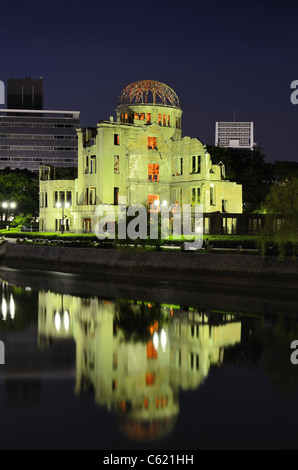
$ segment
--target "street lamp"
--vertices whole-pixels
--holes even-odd
[[[63,203],[57,202],[56,205],[57,209],[62,208],[62,213],[61,230],[62,235],[64,232],[64,227],[66,215],[64,215],[64,209],[70,207],[70,204],[68,203]]]
[[[9,221],[9,214],[10,210],[12,210],[16,208],[16,203],[14,202],[3,202],[2,204],[2,208],[6,213],[5,217],[5,221],[6,223],[8,219]],[[1,214],[1,227],[2,229],[3,214]],[[8,224],[8,228],[9,230],[9,226]]]

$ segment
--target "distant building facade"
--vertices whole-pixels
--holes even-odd
[[[202,204],[204,212],[221,212],[242,213],[242,186],[225,179],[224,165],[214,165],[206,148],[197,138],[182,137],[181,123],[182,111],[176,93],[166,85],[156,81],[140,81],[127,86],[121,93],[117,110],[117,120],[102,121],[98,123],[96,128],[78,129],[78,178],[72,181],[52,180],[50,168],[42,166],[40,172],[40,231],[60,231],[62,223],[73,232],[94,232],[96,223],[95,212],[97,205],[102,203],[118,206],[119,197],[126,197],[126,205],[141,204],[147,206],[166,203],[169,207],[173,204]],[[57,205],[61,207],[68,198],[69,201],[62,220],[62,212]]]
[[[44,98],[43,81],[42,77],[34,79],[28,77],[23,79],[15,78],[9,78],[7,81],[7,109],[30,110],[40,110],[44,109]]]
[[[215,146],[224,147],[244,149],[253,149],[254,145],[254,122],[216,122],[215,129]]]
[[[79,120],[79,112],[63,111],[48,111],[26,110],[26,114],[21,110],[16,110],[0,109],[0,169],[7,167],[14,169],[18,168],[38,171],[40,164],[47,164],[55,166],[69,167],[73,167],[77,166],[77,136],[76,129],[80,127]]]
[[[27,78],[23,79],[7,79],[7,109],[0,109],[0,169],[7,167],[38,171],[40,164],[65,167],[77,167],[77,134],[76,129],[80,127],[80,113],[76,111],[60,111],[44,110],[44,101],[43,78],[36,79]]]

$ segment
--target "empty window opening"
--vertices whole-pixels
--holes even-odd
[[[215,199],[214,186],[210,186],[210,204],[211,206],[215,205]]]
[[[119,159],[119,155],[114,155],[114,174],[119,174],[120,172]]]
[[[119,201],[119,187],[114,187],[114,205],[118,205]]]

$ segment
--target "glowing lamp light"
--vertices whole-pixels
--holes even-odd
[[[162,204],[164,205],[162,206],[167,206],[167,201],[165,199]]]
[[[16,203],[12,202],[10,205],[10,206],[12,209],[16,208]]]
[[[70,323],[69,318],[69,314],[67,310],[66,312],[65,310],[63,319],[64,325],[64,327],[67,332],[69,331],[69,325]]]
[[[60,331],[61,325],[61,320],[60,316],[58,312],[56,312],[55,315],[54,319],[55,327],[57,331]]]
[[[8,205],[5,201],[3,204],[2,202],[2,207],[6,209],[8,206]]]
[[[61,207],[61,203],[59,202],[57,202],[56,205],[57,208],[60,208]]]
[[[5,298],[3,296],[2,300],[1,309],[4,321],[5,319],[6,321],[7,313],[7,303]]]
[[[166,343],[167,342],[166,333],[164,329],[162,329],[161,332],[160,337],[162,350],[165,351]]]
[[[156,349],[157,351],[158,347],[159,340],[157,332],[155,331],[153,335],[153,344],[155,349]]]
[[[15,316],[15,304],[14,299],[12,294],[11,293],[10,300],[10,308],[9,306],[10,311],[10,315],[13,320]]]
[[[65,205],[65,208],[69,208],[70,206],[69,202],[68,204],[67,202]]]

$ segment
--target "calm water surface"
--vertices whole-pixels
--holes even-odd
[[[0,340],[5,344],[5,364],[0,366],[0,449],[186,449],[298,449],[298,367],[290,363],[291,342],[298,338],[297,299],[286,293],[254,292],[209,286],[183,286],[157,285],[153,279],[137,285],[56,273],[27,272],[2,268],[0,272]]]

